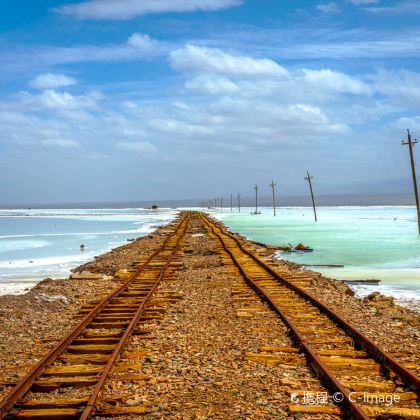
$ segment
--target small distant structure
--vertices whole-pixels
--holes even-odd
[[[154,206],[153,204],[151,208],[154,210],[157,210],[159,207],[158,206],[154,204]]]
[[[83,244],[80,245],[80,250],[83,251],[85,250],[85,245]]]
[[[311,248],[308,246],[306,246],[301,243],[295,246],[289,243],[289,247],[288,250],[285,246],[282,250],[285,252],[290,253],[311,252],[313,252],[313,248]]]

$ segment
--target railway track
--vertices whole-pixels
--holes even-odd
[[[76,327],[31,370],[10,392],[0,403],[0,418],[63,419],[71,418],[88,419],[94,412],[99,395],[109,375],[117,363],[131,336],[142,334],[141,325],[147,323],[159,309],[153,307],[152,299],[161,281],[170,278],[174,269],[179,266],[179,259],[183,254],[183,244],[185,236],[189,230],[191,213],[184,213],[175,229],[158,249],[148,258],[137,263],[135,270],[120,288],[92,307],[84,310],[83,317]]]
[[[415,374],[382,350],[336,313],[303,289],[299,284],[304,282],[304,278],[276,271],[249,249],[245,242],[229,232],[224,226],[201,213],[201,218],[209,233],[219,244],[218,249],[223,259],[232,261],[252,290],[275,311],[287,326],[296,345],[305,355],[307,360],[334,397],[333,402],[338,403],[345,415],[355,419],[385,418],[410,419],[420,418],[420,410],[418,403],[420,380]],[[288,409],[298,412],[325,413],[323,406],[303,405],[297,406],[292,404]],[[240,288],[235,291],[237,298],[241,296],[246,300],[250,292],[245,288]],[[295,397],[304,395],[306,390],[300,390],[295,393]]]

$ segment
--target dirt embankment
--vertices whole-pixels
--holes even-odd
[[[117,384],[115,389],[126,392],[133,401],[151,402],[157,416],[194,415],[245,418],[277,418],[285,414],[285,406],[290,399],[285,388],[278,387],[280,383],[288,378],[303,377],[313,381],[313,374],[305,366],[289,370],[258,364],[244,359],[245,352],[256,352],[261,346],[273,344],[284,346],[290,345],[285,326],[263,304],[256,302],[257,313],[253,318],[244,318],[238,315],[238,306],[232,298],[232,291],[242,277],[223,265],[214,248],[214,243],[196,221],[192,233],[186,238],[189,250],[182,270],[178,272],[174,281],[164,286],[183,294],[186,298],[168,310],[162,321],[156,325],[156,342],[150,345],[156,355],[145,372],[152,377],[149,383]],[[112,277],[119,269],[127,268],[142,255],[149,255],[162,243],[173,227],[171,224],[158,229],[147,237],[138,239],[101,256],[73,270],[79,273],[85,271],[101,274],[95,278],[85,279],[45,280],[23,296],[0,296],[0,397],[5,395],[12,385],[76,324],[75,316],[85,303],[99,300],[121,284],[119,280]],[[353,296],[346,285],[341,282],[326,278],[315,272],[304,270],[305,274],[313,280],[307,290],[344,317],[387,351],[409,353],[409,362],[419,364],[418,344],[420,319],[418,314],[397,305],[390,299],[376,295],[369,300]],[[301,266],[272,259],[272,250],[254,244],[255,251],[275,266],[302,274]],[[112,380],[107,389],[112,393]]]

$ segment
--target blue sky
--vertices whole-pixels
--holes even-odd
[[[409,192],[411,188],[408,167],[408,150],[399,144],[409,127],[415,137],[420,131],[420,2],[409,0],[343,0],[319,2],[306,0],[104,0],[74,1],[54,0],[0,2],[0,160],[3,170],[0,192],[0,203],[146,200],[214,197],[239,192],[251,196],[254,183],[266,186],[274,178],[282,195],[299,195],[307,193],[303,177],[307,168],[315,175],[318,193],[385,193]]]

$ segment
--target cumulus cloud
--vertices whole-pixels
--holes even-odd
[[[179,12],[210,11],[215,11],[241,5],[243,0],[117,0],[91,0],[73,4],[69,4],[53,9],[58,13],[72,15],[80,19],[91,19],[98,20],[102,19],[119,20],[128,20],[143,15],[156,13]]]
[[[210,75],[200,75],[186,82],[185,86],[187,89],[205,93],[217,95],[217,94],[232,93],[239,89],[239,85],[224,77],[217,77]]]
[[[335,13],[339,11],[339,9],[338,5],[334,2],[329,2],[331,3],[326,3],[317,5],[316,8],[317,10],[322,12],[325,13]]]
[[[411,71],[405,70],[392,71],[388,70],[382,70],[377,73],[368,76],[374,90],[383,97],[383,101],[401,107],[409,106],[418,108],[420,105],[420,74]]]
[[[40,94],[34,95],[27,92],[20,92],[18,96],[22,104],[36,110],[37,109],[50,109],[55,111],[70,110],[95,109],[97,105],[97,101],[101,99],[102,95],[97,92],[91,92],[85,95],[73,95],[67,92],[58,92],[51,89],[47,89]]]
[[[75,79],[71,77],[61,74],[46,73],[39,75],[30,81],[30,85],[35,88],[42,89],[53,89],[61,87],[66,87],[74,85],[77,83]]]
[[[73,153],[90,159],[112,157],[113,178],[119,175],[121,166],[134,168],[147,174],[165,161],[165,171],[153,173],[158,177],[170,178],[166,163],[174,162],[174,173],[188,174],[187,183],[191,173],[203,173],[207,166],[225,178],[234,164],[239,172],[245,167],[251,178],[263,171],[284,170],[283,177],[292,179],[300,171],[305,159],[328,166],[328,180],[335,164],[341,170],[349,161],[349,173],[354,174],[354,161],[363,156],[369,156],[375,150],[369,145],[365,147],[366,132],[401,115],[408,105],[420,105],[420,74],[401,71],[354,75],[321,66],[318,62],[311,64],[313,68],[301,68],[296,65],[287,68],[272,60],[237,54],[220,49],[187,45],[177,49],[169,56],[170,64],[181,75],[173,78],[175,85],[153,81],[153,90],[148,97],[148,88],[140,92],[133,89],[104,96],[96,92],[85,92],[77,95],[52,89],[34,93],[24,92],[11,96],[8,101],[0,100],[0,142],[7,145],[6,149],[31,147],[40,153],[63,156],[60,163]],[[126,48],[147,50],[155,47],[153,38],[140,34],[133,34],[126,44]],[[403,122],[399,121],[394,124],[383,124],[395,136]],[[359,164],[356,176],[365,177],[369,171],[362,172]],[[213,167],[226,161],[227,168]],[[344,141],[347,145],[344,157],[341,146]],[[356,137],[362,140],[357,144]]]
[[[132,47],[145,51],[148,51],[153,50],[159,47],[159,43],[158,41],[153,39],[148,35],[146,34],[134,33],[128,38],[127,44]]]
[[[269,59],[257,59],[246,56],[228,54],[219,49],[195,46],[196,45],[186,45],[185,47],[175,50],[170,53],[170,61],[173,68],[177,70],[186,71],[193,71],[205,73],[216,73],[221,75],[232,76],[283,76],[287,75],[286,69]]]
[[[357,94],[371,94],[371,89],[369,85],[355,78],[340,72],[336,72],[329,69],[315,70],[303,69],[305,80],[312,84],[321,88],[322,89],[332,89],[338,92]]]

